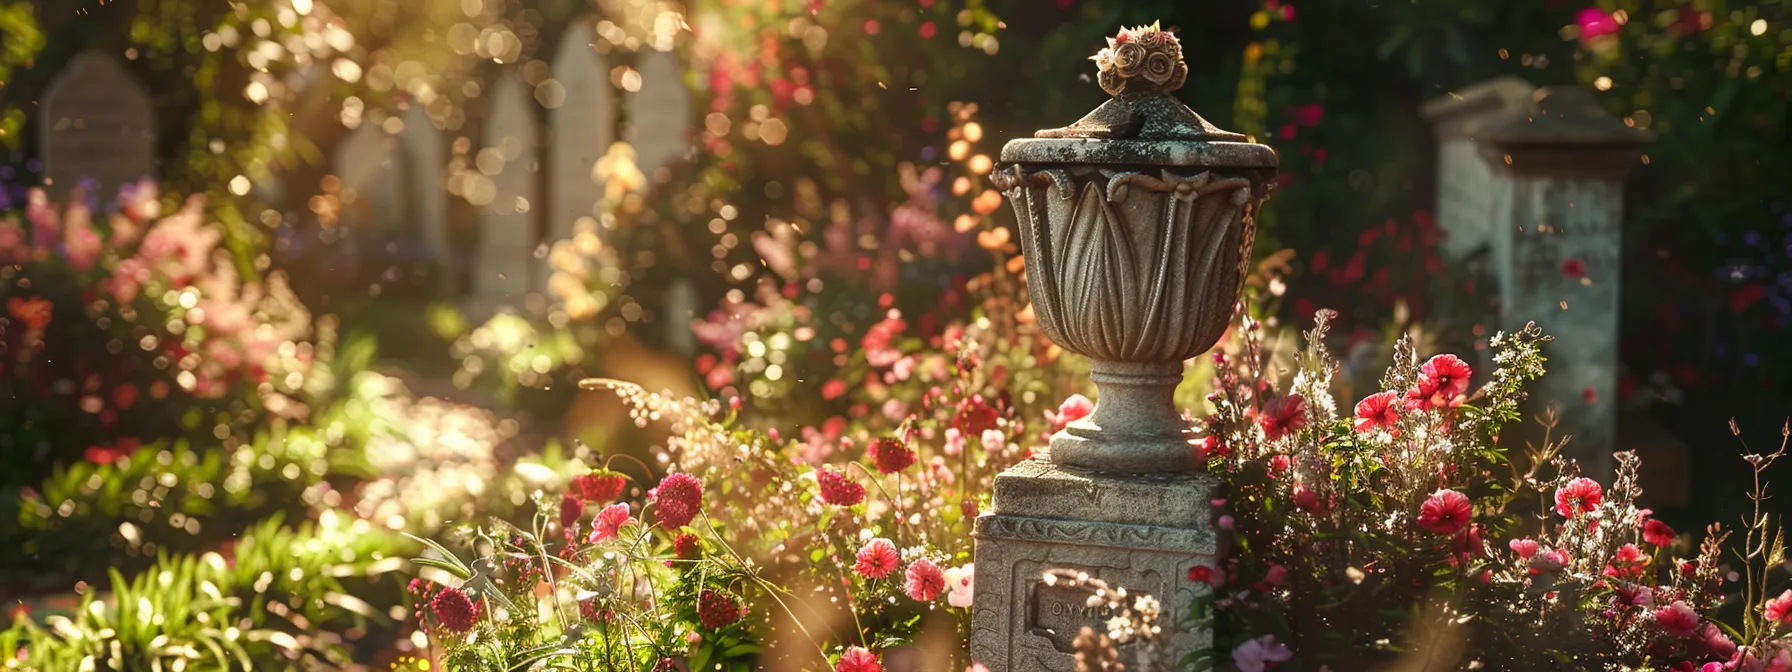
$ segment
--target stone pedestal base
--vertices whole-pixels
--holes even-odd
[[[1186,626],[1191,610],[1210,613],[1211,588],[1187,580],[1188,569],[1198,565],[1212,566],[1218,551],[1211,502],[1218,494],[1219,479],[1206,474],[1104,474],[1059,466],[1034,458],[996,476],[991,511],[976,519],[975,596],[971,640],[972,658],[992,670],[1070,672],[1076,668],[1070,644],[1084,625],[1105,633],[1105,616],[1085,606],[1087,591],[1044,584],[1043,575],[1052,569],[1084,572],[1134,596],[1150,595],[1161,603],[1159,648],[1155,660],[1162,669],[1170,669],[1185,655],[1212,647],[1211,628]],[[1130,670],[1160,669],[1138,662],[1138,645],[1120,647]]]

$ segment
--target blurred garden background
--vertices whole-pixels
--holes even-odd
[[[1178,96],[1217,126],[1251,135],[1281,156],[1275,193],[1263,209],[1247,303],[1286,352],[1322,308],[1338,311],[1329,336],[1343,390],[1371,390],[1400,332],[1413,332],[1420,355],[1485,353],[1487,336],[1533,321],[1565,342],[1562,314],[1512,315],[1502,310],[1500,245],[1461,236],[1439,212],[1493,199],[1445,186],[1448,101],[1485,94],[1508,120],[1526,116],[1535,86],[1586,90],[1613,126],[1641,137],[1621,176],[1621,232],[1599,256],[1561,260],[1559,275],[1617,284],[1609,385],[1532,401],[1526,424],[1552,401],[1564,417],[1604,406],[1615,432],[1601,449],[1639,452],[1645,505],[1682,530],[1735,519],[1751,505],[1734,485],[1752,473],[1737,456],[1770,448],[1792,404],[1792,7],[1779,0],[688,0],[0,0],[0,467],[0,605],[20,623],[0,636],[0,651],[65,646],[75,662],[118,641],[125,651],[229,648],[261,667],[312,664],[386,666],[431,655],[406,591],[422,542],[489,519],[551,510],[575,478],[593,470],[628,474],[638,495],[662,480],[683,429],[582,380],[601,376],[696,400],[814,466],[854,457],[881,434],[915,428],[915,413],[947,413],[959,438],[988,444],[988,462],[929,466],[960,480],[947,524],[976,515],[975,474],[994,473],[1058,426],[1060,401],[1087,388],[1085,362],[1044,342],[1032,325],[1012,213],[987,178],[1003,142],[1074,121],[1105,99],[1087,58],[1123,25],[1157,22],[1180,37],[1190,76]],[[1213,364],[1193,361],[1184,405],[1200,417]],[[965,404],[1002,424],[966,423]],[[763,485],[743,471],[737,496]]]

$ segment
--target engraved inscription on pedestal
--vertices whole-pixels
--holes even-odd
[[[1085,626],[1099,633],[1107,631],[1107,621],[1116,615],[1111,607],[1097,600],[1093,606],[1090,602],[1096,593],[1086,587],[1052,584],[1038,580],[1031,582],[1031,596],[1028,625],[1033,634],[1045,636],[1059,652],[1071,653],[1073,641]],[[1134,596],[1145,596],[1144,592],[1129,592]]]

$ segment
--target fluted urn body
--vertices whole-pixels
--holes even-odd
[[[1095,412],[1053,436],[1048,454],[1053,463],[1091,470],[1128,473],[1197,471],[1203,468],[1191,445],[1190,427],[1172,401],[1186,361],[1216,345],[1233,316],[1250,260],[1258,209],[1272,183],[1276,153],[1242,135],[1217,129],[1174,98],[1165,87],[1104,76],[1103,83],[1115,97],[1073,125],[1007,143],[993,178],[1017,214],[1030,298],[1043,334],[1066,350],[1090,357],[1098,396]]]

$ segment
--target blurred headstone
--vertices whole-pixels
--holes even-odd
[[[334,172],[341,179],[342,189],[340,195],[343,205],[341,224],[350,231],[350,235],[378,240],[390,237],[408,224],[404,167],[398,157],[396,140],[375,125],[365,123],[353,131],[336,146],[333,159]]]
[[[549,189],[553,203],[549,213],[549,241],[568,239],[573,235],[575,222],[582,217],[597,217],[596,206],[604,197],[604,184],[594,168],[615,139],[614,91],[607,62],[591,45],[597,38],[585,21],[578,21],[563,39],[553,63],[552,77],[563,92],[557,106],[550,105],[549,115],[552,137]]]
[[[490,108],[486,121],[481,167],[496,166],[491,191],[474,196],[491,196],[489,202],[480,203],[484,198],[475,198],[474,204],[480,208],[478,232],[479,236],[470,273],[472,292],[465,307],[469,317],[477,321],[489,318],[502,306],[520,306],[532,286],[531,280],[538,238],[533,211],[539,190],[539,126],[535,113],[535,103],[528,89],[514,74],[500,75],[489,93]]]
[[[90,195],[98,197],[101,203],[109,204],[122,186],[155,175],[156,124],[154,108],[148,92],[111,56],[97,52],[84,52],[77,56],[42,98],[40,123],[44,173],[49,182],[49,191],[53,199],[63,200],[72,189],[87,183]]]
[[[656,171],[683,158],[688,150],[692,126],[692,95],[685,84],[682,67],[675,53],[649,50],[642,54],[637,66],[641,81],[640,90],[631,96],[629,112],[628,140],[636,151],[638,168],[651,185],[657,181]]]
[[[1481,131],[1523,119],[1531,106],[1531,96],[1536,87],[1516,77],[1504,76],[1467,87],[1425,104],[1420,113],[1433,124],[1438,143],[1436,220],[1440,229],[1445,232],[1441,247],[1446,256],[1458,261],[1494,244],[1493,201],[1497,176],[1480,151],[1475,138]]]
[[[408,193],[409,215],[414,220],[414,229],[436,275],[436,290],[445,293],[450,290],[453,259],[448,230],[446,193],[443,175],[447,163],[443,137],[421,102],[414,102],[403,117],[404,127],[397,140],[404,153],[410,157],[410,173],[404,189]]]
[[[696,355],[697,343],[691,324],[699,309],[697,291],[692,281],[686,278],[678,278],[671,283],[665,294],[662,321],[666,336],[664,346],[687,357]]]
[[[1561,412],[1555,434],[1573,437],[1565,453],[1579,461],[1585,473],[1596,478],[1610,477],[1616,440],[1623,180],[1653,134],[1627,125],[1602,111],[1590,91],[1571,87],[1537,89],[1527,116],[1482,130],[1475,135],[1484,157],[1494,168],[1493,245],[1501,308],[1500,327],[1510,330],[1532,321],[1558,338],[1545,349],[1550,369],[1535,397],[1556,404]]]

